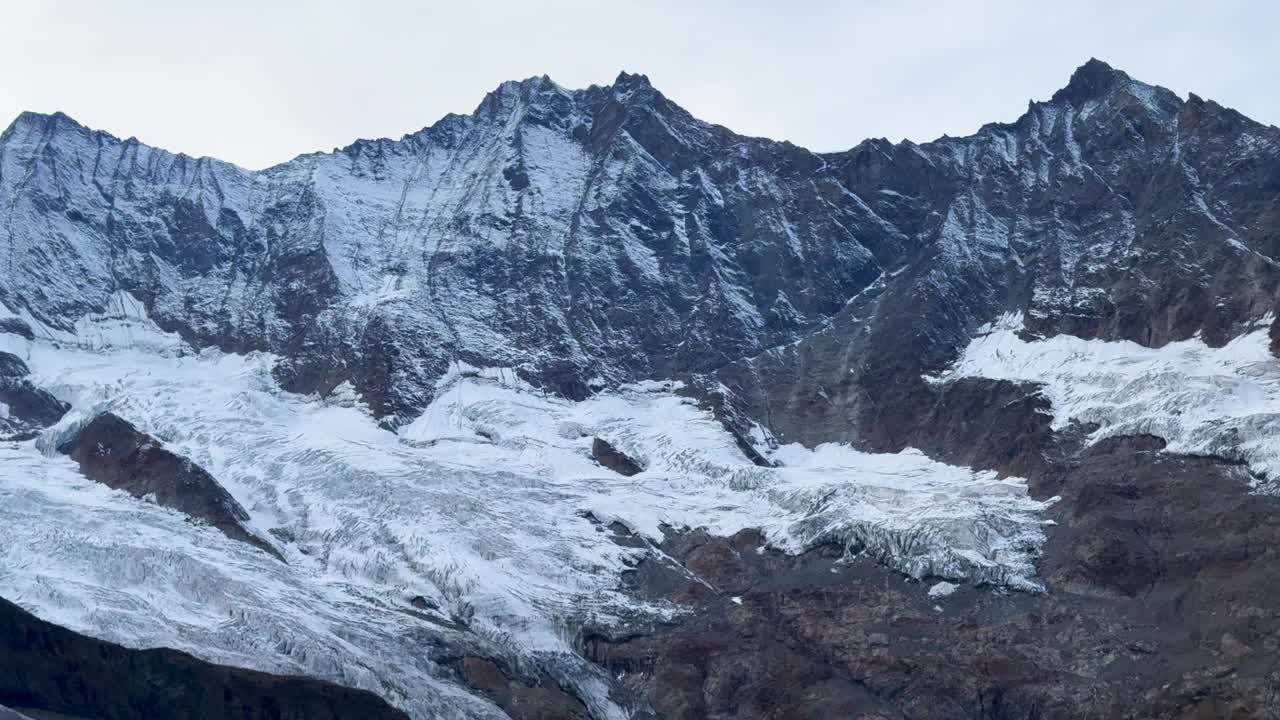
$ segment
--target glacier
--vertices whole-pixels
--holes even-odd
[[[775,549],[793,553],[834,541],[912,576],[1040,591],[1035,571],[1048,501],[1033,500],[1022,480],[936,462],[914,450],[874,455],[836,444],[761,446],[776,467],[749,463],[731,434],[672,381],[634,383],[578,401],[547,394],[504,368],[474,368],[458,362],[437,382],[435,398],[421,415],[395,432],[380,425],[348,383],[324,399],[283,391],[272,376],[273,354],[195,350],[153,324],[139,302],[119,292],[102,312],[84,317],[71,332],[34,324],[34,340],[4,334],[3,346],[32,366],[32,381],[73,405],[69,414],[34,440],[0,446],[0,594],[57,624],[133,647],[173,646],[211,661],[282,673],[306,674],[373,691],[418,717],[501,717],[500,710],[455,684],[424,648],[438,638],[556,667],[600,717],[626,717],[626,709],[610,698],[607,677],[573,651],[577,629],[681,612],[675,605],[642,602],[621,591],[619,574],[657,550],[665,531],[697,527],[722,535],[758,526]],[[91,482],[53,449],[82,422],[102,411],[114,412],[210,471],[250,514],[249,529],[274,543],[287,564],[168,509]],[[626,478],[594,463],[590,445],[599,436],[640,462],[644,472]],[[651,544],[637,548],[616,544],[604,526],[619,521]]]
[[[937,383],[964,376],[1037,383],[1051,403],[1055,430],[1074,422],[1095,425],[1088,438],[1094,442],[1112,436],[1146,434],[1166,440],[1165,452],[1218,457],[1248,465],[1256,491],[1280,494],[1280,366],[1270,352],[1268,328],[1275,318],[1263,315],[1251,328],[1220,347],[1211,347],[1199,336],[1151,348],[1129,341],[1111,341],[1059,335],[1043,339],[1026,334],[1021,313],[1009,313],[982,327],[950,370],[927,379]]]

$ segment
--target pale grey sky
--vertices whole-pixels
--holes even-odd
[[[750,0],[452,2],[273,0],[0,0],[0,127],[22,110],[64,111],[85,124],[176,151],[214,156],[255,169],[365,137],[398,136],[430,124],[447,112],[468,112],[500,81],[547,74],[566,88],[610,83],[621,69],[647,74],[658,89],[696,115],[747,134],[783,139],[817,150],[842,150],[869,136],[917,140],[971,133],[984,122],[1015,119],[1031,99],[1046,99],[1090,56],[1098,57],[1142,80],[1217,100],[1268,124],[1280,124],[1280,41],[1280,3],[1266,0],[1132,2],[934,1],[761,2]]]

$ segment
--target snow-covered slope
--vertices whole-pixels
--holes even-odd
[[[560,395],[583,397],[591,386],[703,373],[806,338],[851,312],[862,326],[900,347],[916,333],[955,348],[973,328],[1005,311],[1022,310],[1038,330],[1159,343],[1201,330],[1223,339],[1271,308],[1279,274],[1272,259],[1280,242],[1267,220],[1277,210],[1275,184],[1280,134],[1208,101],[1182,99],[1092,60],[1050,101],[1034,103],[1017,122],[922,145],[868,141],[847,152],[820,155],[783,143],[740,136],[691,117],[637,75],[621,74],[612,86],[567,91],[545,77],[500,85],[470,115],[452,116],[398,140],[371,140],[253,173],[212,159],[192,159],[91,130],[62,115],[23,114],[0,139],[0,302],[64,330],[123,290],[137,297],[159,324],[196,345],[280,353],[279,379],[290,389],[324,391],[350,380],[378,416],[405,423],[431,402],[436,382],[454,362],[518,369],[521,376]],[[883,295],[902,297],[927,319],[900,333],[892,312],[875,319],[865,304]],[[856,347],[852,366],[876,353]]]
[[[982,329],[953,368],[934,380],[940,382],[959,377],[981,377],[1041,384],[1053,407],[1055,427],[1061,428],[1073,421],[1098,425],[1090,437],[1094,440],[1121,435],[1153,435],[1167,441],[1167,452],[1221,457],[1248,465],[1259,488],[1276,492],[1275,478],[1280,470],[1280,362],[1270,353],[1265,318],[1260,328],[1239,336],[1220,348],[1207,347],[1199,337],[1153,349],[1125,341],[1086,340],[1068,336],[1023,340],[1023,317],[1011,314]]]
[[[452,116],[400,140],[361,141],[334,153],[309,155],[261,172],[173,154],[85,128],[64,115],[23,115],[0,137],[0,263],[5,268],[0,301],[61,328],[88,312],[101,310],[118,289],[135,293],[160,323],[195,343],[230,350],[272,350],[290,358],[280,373],[292,387],[326,390],[344,380],[353,380],[378,414],[405,420],[428,403],[435,382],[455,360],[514,368],[559,392],[580,396],[589,377],[615,382],[688,368],[706,369],[795,334],[835,308],[879,273],[873,252],[883,233],[856,238],[859,226],[879,227],[875,215],[828,176],[812,175],[823,161],[808,151],[740,136],[696,120],[654,91],[643,77],[623,74],[613,86],[568,92],[544,77],[500,85],[470,116]],[[761,273],[767,267],[789,268],[782,274]]]
[[[177,337],[162,333],[121,296],[112,313],[77,324],[78,336],[8,342],[34,368],[32,380],[73,405],[73,411],[38,439],[0,448],[0,594],[62,625],[134,647],[173,646],[217,662],[317,676],[376,691],[420,717],[481,717],[496,711],[451,684],[420,648],[425,636],[492,644],[517,657],[555,656],[604,713],[608,688],[572,649],[574,627],[677,612],[673,607],[641,605],[619,592],[619,575],[650,551],[617,545],[600,525],[617,521],[658,542],[665,527],[703,527],[722,535],[757,526],[777,548],[794,553],[824,542],[842,543],[910,574],[1039,590],[1033,563],[1043,538],[1040,502],[1030,500],[1023,482],[937,463],[914,451],[873,456],[846,448],[785,446],[773,452],[781,468],[753,466],[715,418],[666,383],[632,385],[579,402],[550,396],[504,370],[457,366],[441,380],[431,406],[397,435],[380,427],[348,388],[323,400],[282,392],[271,375],[272,355],[189,351]],[[104,410],[119,415],[210,471],[250,513],[252,530],[275,541],[287,565],[173,511],[94,484],[53,448],[84,419]],[[598,436],[642,463],[644,472],[628,478],[599,466],[590,455]],[[434,610],[408,611],[415,596]]]

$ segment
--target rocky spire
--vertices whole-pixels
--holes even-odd
[[[1088,100],[1102,98],[1120,83],[1132,82],[1129,75],[1096,58],[1092,58],[1075,70],[1066,86],[1055,93],[1051,100],[1055,102],[1066,101],[1075,104],[1080,104]]]

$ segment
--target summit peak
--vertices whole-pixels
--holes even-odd
[[[1051,100],[1055,102],[1062,101],[1081,102],[1102,97],[1119,84],[1132,82],[1131,76],[1096,58],[1091,58],[1074,71],[1067,85],[1055,93]]]

